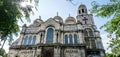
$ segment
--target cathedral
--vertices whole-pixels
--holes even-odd
[[[76,10],[77,14],[76,18],[70,16],[65,19],[65,21],[58,15],[53,18],[49,18],[48,20],[44,21],[40,18],[34,20],[33,24],[32,24],[28,26],[24,25],[22,26],[22,30],[20,34],[20,37],[14,42],[13,43],[9,48],[9,50],[8,57],[106,57],[105,55],[105,51],[103,47],[102,41],[100,36],[100,32],[97,29],[96,25],[94,23],[93,16],[92,14],[88,14],[86,6],[83,4],[81,4],[78,8],[78,10]]]

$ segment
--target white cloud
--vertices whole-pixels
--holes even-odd
[[[106,44],[108,43],[110,39],[107,37],[107,33],[103,34],[101,34],[103,45],[106,52],[111,52],[110,49],[107,49],[109,45],[110,44]]]
[[[7,42],[6,42],[3,47],[3,48],[6,52],[7,54],[9,51],[9,46]],[[3,44],[3,41],[0,43]],[[0,47],[1,49],[1,45]]]
[[[10,52],[9,51],[9,45],[7,44],[5,44],[3,48],[5,49],[6,53]]]

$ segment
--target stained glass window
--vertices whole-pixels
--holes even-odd
[[[33,37],[32,45],[35,45],[36,43],[36,36]]]
[[[53,35],[54,37],[53,33],[54,35],[54,30],[51,28],[50,27],[47,31],[46,42],[47,43],[53,43]]]
[[[70,41],[68,42],[71,44],[73,44],[72,35],[70,33],[69,38]]]
[[[65,35],[65,44],[68,44],[68,37],[69,36]]]
[[[78,35],[74,34],[74,44],[77,44],[77,36]]]

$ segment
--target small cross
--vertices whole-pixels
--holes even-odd
[[[85,20],[85,24],[87,24],[87,20],[88,20],[85,16],[83,20],[84,22]]]

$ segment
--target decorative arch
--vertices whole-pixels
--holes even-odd
[[[50,27],[50,28],[47,29],[46,39],[46,43],[53,43],[54,33],[54,29]]]

